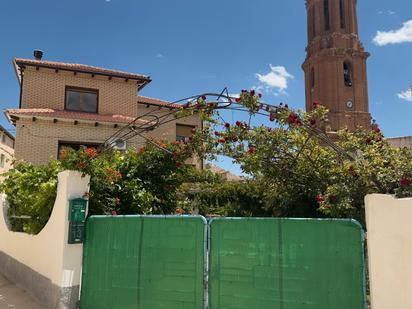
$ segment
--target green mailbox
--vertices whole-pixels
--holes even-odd
[[[84,237],[84,232],[86,216],[87,206],[88,201],[82,198],[77,198],[69,201],[69,227],[68,244],[74,244],[83,243]]]

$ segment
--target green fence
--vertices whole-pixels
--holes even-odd
[[[270,309],[365,309],[363,242],[362,228],[355,221],[341,220],[282,219],[271,218],[265,219],[249,218],[235,219],[225,218],[211,220],[208,225],[203,217],[171,217],[120,216],[116,217],[90,217],[87,223],[80,308],[85,309],[93,308],[174,309]],[[208,269],[209,279],[208,284],[204,284],[205,269]],[[205,245],[208,241],[208,251]],[[209,236],[206,240],[206,231]]]
[[[204,305],[204,289],[203,285],[205,263],[204,259],[205,231],[205,220],[201,217],[153,217],[135,216],[101,217],[97,216],[88,219],[86,231],[86,240],[84,246],[84,256],[80,308],[85,309],[121,308],[126,309],[202,309]]]
[[[325,220],[272,219],[221,219],[213,220],[210,225],[210,260],[209,297],[210,309],[258,308],[263,309],[300,309],[304,308],[323,309],[365,309],[363,242],[363,234],[361,226],[353,221]]]

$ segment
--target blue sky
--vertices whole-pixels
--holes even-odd
[[[0,105],[2,109],[18,106],[19,88],[11,63],[13,56],[31,58],[34,48],[45,50],[45,60],[81,63],[118,69],[150,75],[154,81],[140,94],[168,100],[174,100],[203,92],[217,92],[228,86],[231,93],[238,93],[242,88],[265,87],[264,100],[270,103],[286,102],[293,108],[304,108],[304,79],[301,65],[305,59],[306,33],[306,14],[304,0],[174,0],[58,0],[15,0],[0,2]],[[386,136],[412,135],[412,98],[408,92],[404,93],[412,83],[412,6],[409,0],[358,0],[358,10],[360,35],[365,47],[371,54],[368,64],[370,107],[372,115],[377,120]],[[2,116],[1,122],[6,128],[13,129]]]

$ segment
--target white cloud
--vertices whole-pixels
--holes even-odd
[[[270,65],[270,72],[266,74],[262,74],[256,73],[256,76],[262,85],[255,88],[261,90],[262,86],[268,90],[275,90],[275,95],[280,93],[285,94],[285,90],[287,89],[289,79],[295,78],[290,74],[289,74],[284,66],[276,66]]]
[[[165,57],[164,56],[164,55],[160,53],[157,53],[156,56],[156,58],[160,59]]]
[[[408,20],[410,21],[405,22],[401,28],[396,30],[384,31],[378,31],[376,35],[373,40],[374,43],[379,46],[383,46],[389,44],[395,44],[407,42],[412,42],[412,20]]]
[[[412,102],[412,88],[410,89],[405,91],[397,94],[398,98],[411,102]]]

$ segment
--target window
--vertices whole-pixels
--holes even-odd
[[[68,87],[66,87],[65,109],[67,110],[93,113],[97,113],[98,105],[98,90],[87,89]]]
[[[58,147],[58,159],[61,159],[64,153],[64,149],[72,149],[78,151],[81,147],[92,148],[98,149],[97,148],[102,145],[98,143],[91,143],[73,142],[59,142]]]
[[[2,169],[5,165],[5,156],[6,155],[2,154],[0,156],[0,166]]]
[[[193,130],[197,127],[190,125],[177,124],[176,127],[176,141],[184,141],[182,142],[188,141],[193,134]]]
[[[344,83],[346,87],[352,87],[353,83],[352,82],[352,68],[350,63],[346,61],[345,61],[343,65],[344,79]]]
[[[325,29],[326,31],[330,30],[330,21],[329,4],[329,0],[324,0],[324,13]]]
[[[310,86],[312,91],[314,90],[315,84],[315,73],[314,68],[311,69],[310,78]]]
[[[6,136],[3,132],[1,140],[4,145],[6,142]]]
[[[344,29],[345,27],[345,5],[344,0],[340,0],[340,25],[341,29]]]

